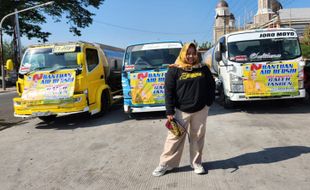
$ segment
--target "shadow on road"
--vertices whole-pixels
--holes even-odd
[[[161,112],[153,112],[139,113],[131,114],[131,118],[137,120],[146,120],[161,119],[166,119],[166,115],[164,111],[159,111]]]
[[[310,113],[310,104],[309,102],[305,102],[301,100],[272,100],[270,101],[263,101],[245,102],[241,102],[236,105],[232,108],[231,109],[227,109],[222,106],[217,102],[213,104],[209,113],[209,115],[213,115],[226,114],[238,112],[244,112],[252,114],[281,114],[279,113],[287,114],[306,113]]]
[[[122,107],[122,105],[118,104],[112,106],[109,112],[101,116],[90,116],[90,114],[86,113],[75,114],[66,116],[58,117],[54,119],[56,120],[49,122],[45,122],[43,121],[37,124],[36,128],[39,129],[51,129],[66,130],[70,130],[78,128],[95,127],[99,127],[103,125],[106,125],[116,123],[120,123],[130,118],[123,112]]]
[[[120,123],[126,120],[130,119],[128,114],[124,113],[122,104],[116,104],[118,105],[113,105],[110,111],[104,115],[99,117],[97,116],[91,116],[88,114],[77,114],[60,117],[58,117],[52,122],[47,123],[43,121],[37,124],[36,128],[41,129],[53,129],[68,130],[77,128],[92,127],[98,127],[98,126],[116,123]],[[285,114],[304,113],[310,113],[310,106],[300,101],[291,100],[287,101],[280,100],[282,101],[267,101],[245,102],[238,104],[235,108],[231,109],[226,109],[220,105],[216,101],[212,106],[209,112],[209,116],[241,112],[246,112],[250,114],[277,114],[281,113]],[[138,120],[166,119],[165,112],[148,112],[146,113],[141,113],[133,114],[131,119]]]
[[[166,119],[165,112],[155,112],[139,113],[132,115],[131,119],[128,114],[124,113],[122,104],[118,104],[112,106],[110,111],[102,116],[91,116],[87,113],[76,114],[72,115],[64,116],[55,118],[55,120],[50,122],[45,122],[43,121],[37,124],[36,129],[47,129],[70,130],[77,128],[94,127],[116,123],[120,123],[124,121],[132,119],[135,120],[141,120],[162,119]]]
[[[11,127],[25,124],[26,123],[25,120],[21,121],[13,122],[6,122],[5,120],[1,119],[0,120],[0,131],[4,130]]]
[[[266,164],[278,162],[294,158],[299,156],[302,154],[310,153],[310,147],[302,146],[286,146],[288,147],[283,147],[265,148],[265,149],[261,151],[243,154],[242,155],[227,159],[223,160],[214,161],[208,162],[203,163],[204,167],[209,170],[224,169],[233,169],[232,173],[239,169],[240,166],[244,166],[256,164]],[[189,166],[185,166],[177,169],[175,172],[185,172],[193,170]]]

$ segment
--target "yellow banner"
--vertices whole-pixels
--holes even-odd
[[[165,72],[141,72],[139,73],[132,73],[130,76],[130,81],[132,100],[132,104],[164,104],[165,100],[164,93],[164,88]]]
[[[75,76],[75,71],[58,71],[54,73],[44,72],[37,72],[31,75],[25,77],[25,86],[24,91],[22,95],[22,99],[26,101],[32,102],[40,99],[41,105],[45,101],[56,100],[66,99],[72,97],[74,92]]]
[[[243,83],[246,97],[266,97],[271,96],[294,95],[298,95],[298,62],[284,62],[286,63],[262,64],[247,64],[243,65]]]

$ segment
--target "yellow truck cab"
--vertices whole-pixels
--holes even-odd
[[[117,71],[121,69],[120,65],[124,51],[125,50],[106,45],[83,42],[71,42],[67,43],[62,43],[46,44],[30,46],[26,51],[24,55],[19,69],[17,85],[17,89],[19,96],[13,99],[14,103],[14,115],[17,117],[38,117],[46,122],[52,120],[57,116],[86,112],[92,114],[101,113],[105,113],[112,104],[117,100],[115,95],[121,94],[121,74]]]

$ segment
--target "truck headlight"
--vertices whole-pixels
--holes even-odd
[[[21,104],[21,102],[19,101],[14,101],[14,106],[20,106]]]
[[[243,82],[242,78],[236,75],[230,74],[230,81],[233,82],[238,83],[242,83]]]
[[[81,102],[82,98],[83,97],[76,97],[78,98],[74,98],[74,102],[76,103]]]
[[[231,91],[233,92],[237,92],[240,93],[244,92],[244,88],[243,85],[237,84],[239,85],[233,85],[232,83],[231,87]]]
[[[232,74],[230,74],[230,83],[231,91],[233,92],[237,92],[241,93],[244,92],[243,81],[244,80],[240,77]]]

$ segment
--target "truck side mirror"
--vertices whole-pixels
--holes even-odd
[[[85,63],[85,54],[83,52],[79,52],[77,55],[77,64],[80,65],[84,65]]]
[[[6,63],[6,67],[5,65],[6,70],[11,71],[14,69],[14,65],[12,59],[8,59]]]
[[[226,48],[225,44],[221,42],[219,47],[221,52],[226,52]]]
[[[215,54],[215,60],[218,62],[222,60],[222,56],[220,51],[216,51]]]

